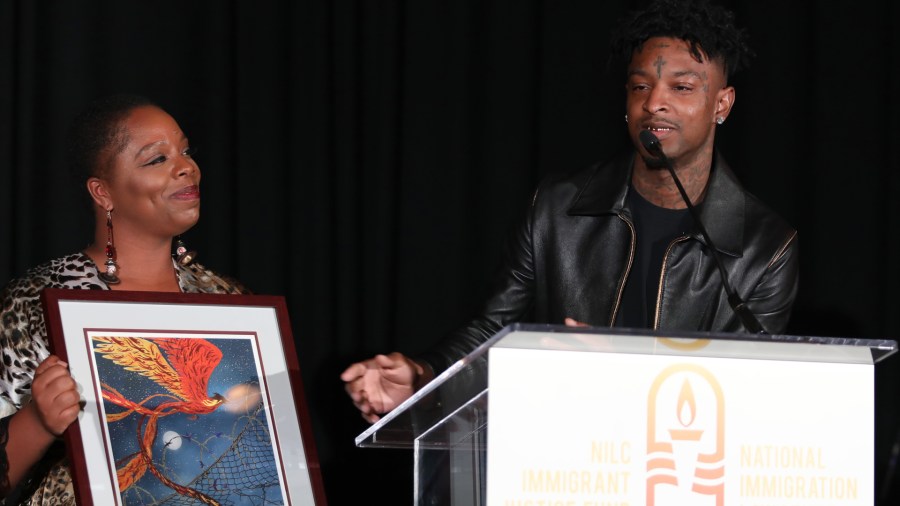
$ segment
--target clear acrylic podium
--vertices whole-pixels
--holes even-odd
[[[637,504],[872,504],[874,500],[874,364],[897,351],[896,341],[802,336],[698,333],[517,324],[505,328],[356,438],[359,447],[413,448],[415,505],[487,505],[491,506]],[[489,385],[491,421],[488,426]]]

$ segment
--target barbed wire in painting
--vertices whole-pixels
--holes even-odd
[[[185,505],[214,504],[234,506],[263,506],[284,504],[278,471],[275,463],[271,437],[266,420],[264,407],[261,402],[253,412],[237,420],[230,435],[215,434],[201,440],[190,434],[180,434],[165,440],[163,452],[156,466],[164,473],[169,472],[173,460],[183,462],[185,446],[196,449],[195,461],[202,471],[184,486],[201,493],[208,499],[203,499],[172,493],[160,498],[145,488],[135,485],[123,493],[124,504],[169,505]],[[231,439],[231,444],[217,456],[211,455],[209,449],[211,439]],[[173,451],[183,452],[176,456]]]

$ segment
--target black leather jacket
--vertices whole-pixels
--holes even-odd
[[[473,350],[509,323],[524,322],[561,324],[566,316],[596,326],[610,326],[615,320],[634,255],[635,233],[625,201],[631,176],[632,156],[625,156],[566,177],[552,176],[539,185],[529,213],[507,246],[495,288],[478,318],[448,336],[423,357],[438,373]],[[769,334],[781,333],[785,330],[797,289],[798,273],[798,251],[796,231],[742,187],[722,158],[716,154],[704,201],[697,207],[708,233],[719,250],[732,285]],[[674,239],[665,254],[653,328],[662,329],[737,332],[746,331],[730,307],[717,267],[699,231]]]

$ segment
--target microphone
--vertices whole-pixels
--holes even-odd
[[[721,277],[722,283],[726,292],[729,304],[742,323],[750,332],[758,334],[767,334],[762,325],[731,286],[725,268],[718,250],[706,230],[700,218],[699,213],[692,204],[677,175],[670,161],[663,151],[659,140],[650,130],[640,130],[639,135],[639,140],[648,153],[663,162],[673,179],[691,215],[703,237],[709,246]]]

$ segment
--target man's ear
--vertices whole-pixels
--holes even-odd
[[[87,180],[86,184],[87,190],[96,205],[106,210],[111,210],[115,207],[111,196],[108,191],[108,183],[104,180],[96,177],[92,177]]]
[[[717,94],[716,111],[714,120],[718,120],[720,118],[724,121],[728,116],[734,104],[735,98],[735,89],[731,86],[726,86],[720,90]]]

